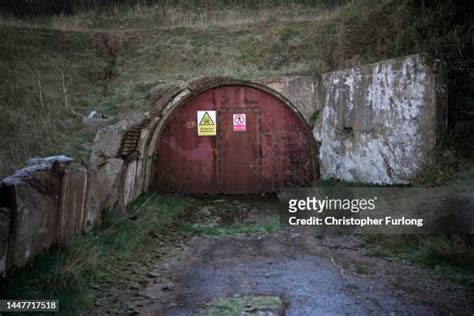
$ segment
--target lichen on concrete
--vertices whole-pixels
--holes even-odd
[[[436,83],[436,76],[420,54],[325,74],[322,79],[323,89],[322,97],[323,111],[313,131],[315,138],[320,144],[320,165],[322,178],[334,178],[346,181],[379,184],[390,184],[409,183],[415,176],[429,157],[430,151],[434,148],[438,135],[437,126],[442,117],[437,116],[437,107],[442,106],[435,97]]]

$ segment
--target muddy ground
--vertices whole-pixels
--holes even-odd
[[[234,298],[254,296],[278,296],[284,302],[285,315],[377,315],[381,314],[420,315],[437,315],[441,314],[472,315],[474,306],[469,294],[462,288],[438,279],[426,271],[401,261],[367,256],[367,245],[354,237],[318,236],[308,231],[277,229],[279,204],[275,196],[244,198],[204,198],[202,206],[193,210],[177,224],[151,237],[138,253],[142,254],[107,281],[107,286],[97,287],[96,312],[107,314],[179,315],[204,315],[215,298]]]

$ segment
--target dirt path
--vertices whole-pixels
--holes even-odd
[[[287,315],[345,315],[388,314],[392,312],[404,314],[429,315],[436,313],[433,308],[404,298],[375,281],[355,276],[346,276],[329,260],[310,253],[300,244],[301,238],[282,233],[275,236],[208,238],[196,238],[190,244],[179,265],[173,267],[168,275],[173,276],[172,282],[176,285],[173,291],[164,290],[166,283],[157,283],[150,286],[144,291],[148,295],[157,297],[162,301],[143,310],[144,314],[153,315],[184,315],[199,314],[213,298],[224,297],[266,295],[280,296],[287,305]],[[356,293],[350,289],[357,289]]]
[[[216,298],[234,298],[258,296],[281,297],[287,315],[339,315],[398,314],[431,315],[452,313],[469,315],[472,309],[462,289],[450,286],[434,279],[415,267],[386,259],[364,256],[367,250],[358,240],[348,237],[328,237],[320,238],[304,232],[284,230],[270,234],[278,217],[278,205],[274,198],[227,199],[210,199],[201,208],[194,210],[186,225],[186,238],[168,242],[178,246],[166,248],[166,255],[158,260],[145,271],[138,273],[149,277],[137,282],[139,286],[134,286],[133,304],[116,308],[109,302],[102,304],[109,313],[139,313],[145,315],[204,315]],[[180,234],[183,226],[170,234]],[[155,245],[149,245],[149,251],[153,251]],[[114,301],[124,303],[119,298]]]

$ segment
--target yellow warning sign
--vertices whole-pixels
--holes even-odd
[[[216,134],[217,127],[216,126],[216,111],[197,111],[198,132],[198,136],[215,136]]]

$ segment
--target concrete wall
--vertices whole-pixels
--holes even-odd
[[[11,210],[2,206],[0,209],[0,279],[6,276],[6,269],[8,253],[9,242],[10,236],[10,232]]]
[[[38,164],[20,170],[14,175],[3,179],[0,186],[0,277],[8,272],[25,265],[33,255],[46,249],[55,244],[64,244],[68,239],[82,231],[84,226],[87,173],[86,168],[80,168],[76,170],[69,169],[57,161],[52,163],[43,161]]]
[[[83,168],[75,170],[64,168],[64,174],[62,175],[60,191],[58,195],[58,208],[56,230],[56,243],[61,244],[65,244],[71,237],[75,236],[83,231],[87,214],[86,204],[86,200],[88,176],[87,170]]]
[[[315,111],[319,111],[322,109],[321,94],[321,81],[319,76],[282,76],[284,77],[258,79],[255,81],[279,93],[290,101],[304,118],[308,124],[312,125]]]
[[[138,129],[139,134],[142,126],[148,122],[150,113],[142,113],[129,116],[128,118],[98,131],[95,138],[90,161],[89,172],[87,202],[87,226],[91,227],[100,220],[100,216],[102,211],[116,206],[123,209],[130,200],[124,201],[123,195],[125,190],[130,196],[130,189],[133,185],[130,178],[132,173],[136,168],[133,163],[144,158],[139,154],[134,156],[137,147],[138,137],[127,137],[128,131]]]
[[[323,108],[314,130],[314,136],[320,144],[320,168],[322,178],[332,178],[355,182],[378,184],[409,183],[427,160],[446,124],[446,89],[439,74],[421,55],[414,55],[330,73],[322,75],[322,98]]]

